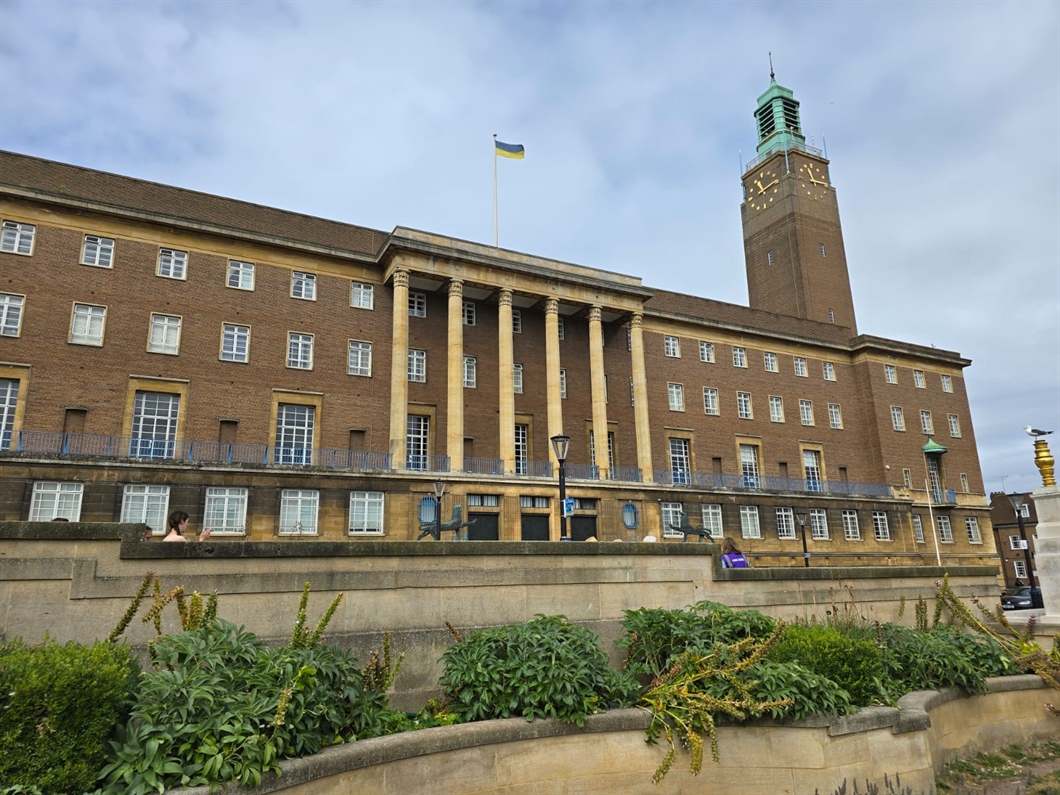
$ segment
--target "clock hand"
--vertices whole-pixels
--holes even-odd
[[[775,179],[763,187],[761,185],[759,182],[760,192],[764,192],[770,187],[771,187],[779,182],[779,179]]]

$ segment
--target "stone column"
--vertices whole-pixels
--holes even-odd
[[[632,317],[630,331],[635,425],[637,445],[637,464],[643,474],[643,482],[648,483],[653,482],[652,455],[645,365],[642,327],[643,315],[636,312]]]
[[[561,359],[560,354],[558,312],[559,301],[553,297],[546,300],[545,311],[546,384],[547,394],[547,425],[549,438],[563,433],[563,423],[562,400],[560,381]],[[555,468],[559,466],[550,442],[549,445],[549,458]]]
[[[408,382],[408,322],[409,272],[405,270],[395,270],[393,277],[392,363],[390,403],[390,440],[391,468],[404,471],[406,464]]]
[[[609,467],[606,398],[601,315],[601,306],[594,305],[590,308],[589,315],[590,367],[592,410],[592,419],[595,453],[595,463],[599,470],[599,476],[602,480],[610,477]]]
[[[1035,464],[1041,473],[1043,486],[1032,493],[1037,517],[1034,563],[1042,593],[1045,615],[1041,622],[1041,628],[1053,636],[1060,627],[1060,487],[1056,486],[1055,471],[1055,461],[1044,438],[1034,438]],[[1028,581],[1033,584],[1033,572],[1028,572]]]
[[[499,456],[503,461],[506,474],[513,474],[515,469],[513,350],[512,291],[507,289],[501,289],[499,296],[498,362],[499,366]]]
[[[463,472],[464,426],[463,419],[464,411],[463,390],[464,372],[463,359],[463,315],[462,280],[454,279],[449,282],[448,317],[448,363],[447,386],[447,454],[450,459],[450,472]]]

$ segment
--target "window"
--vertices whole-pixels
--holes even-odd
[[[891,406],[892,425],[895,431],[905,431],[903,408],[898,406]]]
[[[179,352],[179,348],[181,325],[181,317],[156,314],[152,313],[151,318],[151,324],[148,348],[148,352],[161,353],[175,355]]]
[[[239,362],[249,362],[249,345],[250,327],[241,325],[224,323],[222,329],[220,360],[224,361]]]
[[[966,473],[960,473],[960,479],[962,488],[962,492],[969,493],[969,482],[968,477]]]
[[[812,400],[800,399],[799,403],[800,407],[800,416],[801,424],[805,426],[813,426],[815,423]]]
[[[939,455],[927,456],[928,477],[931,493],[931,499],[936,505],[942,503],[942,482],[940,466],[941,458]]]
[[[633,377],[631,376],[629,379],[630,403],[631,408],[635,406],[635,386]]]
[[[468,494],[467,503],[469,507],[499,507],[499,495],[477,494]]]
[[[841,408],[839,404],[830,403],[828,407],[830,427],[833,429],[842,429],[843,427],[841,412]]]
[[[313,365],[313,335],[291,332],[288,336],[288,344],[287,367],[297,369],[311,370]]]
[[[167,530],[167,522],[169,499],[169,486],[128,484],[124,488],[120,520],[124,523],[140,523],[147,524],[154,534],[165,534]]]
[[[11,379],[0,379],[0,450],[10,449],[14,426],[15,412],[17,405],[20,386],[20,381]]]
[[[815,450],[803,450],[803,465],[807,491],[819,492],[823,491],[820,451]]]
[[[475,357],[464,356],[463,359],[463,386],[466,388],[477,388],[477,361]]]
[[[374,309],[374,285],[354,282],[351,285],[351,297],[350,301],[351,307],[360,308],[371,310]]]
[[[943,392],[949,393],[953,393],[953,385],[951,376],[947,375],[941,375],[941,383]]]
[[[475,303],[471,301],[462,301],[462,319],[463,325],[470,326],[475,326],[477,322],[477,308]]]
[[[409,349],[408,354],[408,380],[412,382],[426,383],[426,351],[423,350]]]
[[[558,340],[565,340],[565,318],[558,316],[557,320]],[[629,349],[631,349],[631,336],[629,336],[629,328],[627,330]]]
[[[1010,535],[1009,537],[1010,549],[1015,551],[1018,550],[1022,550],[1022,539],[1017,535]]]
[[[73,313],[69,343],[86,345],[101,346],[103,341],[106,313],[106,307],[75,303],[73,307]]]
[[[520,424],[516,423],[514,427],[515,433],[514,447],[515,459],[515,474],[520,475],[524,475],[528,474],[529,443],[529,428],[527,424]]]
[[[897,374],[895,366],[887,364],[888,365],[884,365],[886,383],[897,384]]]
[[[690,473],[690,446],[689,439],[669,438],[670,456],[670,465],[672,476],[673,484],[687,484],[691,482]]]
[[[954,414],[949,414],[948,419],[950,436],[956,438],[961,437],[961,433],[958,415]]]
[[[775,265],[775,255],[773,251],[769,251],[767,254],[767,265]]]
[[[793,509],[789,507],[778,507],[776,510],[777,533],[778,539],[785,539],[792,540],[796,538],[794,516]]]
[[[940,515],[936,517],[940,543],[953,543],[953,537],[950,517],[945,515]]]
[[[965,517],[965,525],[969,543],[974,544],[981,544],[982,540],[977,517]]]
[[[740,506],[740,512],[741,534],[744,539],[757,539],[761,537],[759,519],[759,515],[757,506]]]
[[[831,362],[825,361],[823,364],[823,374],[824,380],[831,381],[836,381],[836,376],[834,364]]]
[[[614,432],[609,431],[607,434],[607,439],[608,445],[607,454],[608,468],[614,469],[614,448],[615,436]],[[590,428],[589,433],[589,458],[591,463],[595,464],[596,460],[595,441],[594,431]]]
[[[680,357],[679,344],[679,338],[672,336],[664,336],[664,352],[666,357]]]
[[[758,449],[757,445],[745,444],[739,446],[740,455],[742,482],[743,487],[747,488],[758,489],[759,484]]]
[[[319,492],[315,490],[283,489],[281,497],[280,520],[279,534],[284,535],[315,535],[317,531],[317,520],[319,501]]]
[[[177,279],[186,279],[187,252],[165,248],[160,248],[156,274],[161,277]]]
[[[83,483],[57,482],[34,482],[29,517],[30,522],[45,522],[57,518],[63,518],[74,522],[79,521],[83,490]]]
[[[627,347],[627,351],[632,351],[632,331],[631,327],[627,326],[625,330],[626,332]]]
[[[723,538],[722,509],[720,504],[702,504],[701,509],[702,528],[713,538]]]
[[[907,468],[903,468],[903,481],[905,488],[912,488],[911,475],[911,470]]]
[[[349,534],[354,535],[365,534],[382,535],[384,531],[384,509],[385,501],[383,492],[367,491],[354,491],[350,494],[349,517]]]
[[[517,309],[512,309],[512,328],[513,334],[521,334],[523,331],[521,311]]]
[[[830,308],[828,311],[829,321],[831,323],[835,323],[835,317],[834,310]]]
[[[681,527],[682,504],[678,502],[662,502],[661,506],[663,533],[662,534],[663,538],[682,538],[684,534],[679,529],[673,529]]]
[[[747,365],[746,350],[742,347],[738,347],[734,346],[732,351],[733,357],[733,366],[738,367],[745,368]]]
[[[779,372],[778,362],[778,358],[776,354],[771,352],[766,352],[764,355],[764,366],[766,371],[771,372]]]
[[[770,418],[772,422],[779,423],[784,423],[784,414],[782,397],[778,396],[769,396],[769,400]]]
[[[311,465],[314,440],[316,406],[297,404],[286,404],[280,403],[277,407],[277,414],[275,440],[275,462],[279,464],[296,465]]]
[[[860,532],[856,510],[842,510],[842,522],[844,533],[844,538],[849,541],[853,541],[860,540]]]
[[[742,419],[752,419],[753,417],[751,398],[750,392],[737,392],[738,402],[738,416]]]
[[[513,389],[515,394],[523,394],[523,377],[524,369],[522,363],[513,363]]]
[[[826,256],[826,251],[825,244],[821,243],[819,245],[819,249],[821,258],[825,258]]]
[[[603,390],[604,394],[605,404],[608,402],[608,375],[605,373],[603,377]]]
[[[549,501],[548,497],[532,496],[520,496],[520,508],[549,508]]]
[[[672,411],[684,411],[683,388],[682,384],[668,383],[668,391],[669,409]]]
[[[292,271],[291,288],[291,297],[306,300],[316,300],[316,275],[302,272]]]
[[[803,377],[808,377],[808,373],[806,359],[802,357],[794,357],[794,369],[796,376]]]
[[[2,233],[0,233],[0,251],[25,255],[31,255],[35,230],[35,226],[28,224],[4,220],[2,224]]]
[[[89,235],[85,235],[82,248],[81,263],[87,265],[108,268],[112,267],[114,244],[114,239]]]
[[[207,487],[206,494],[203,526],[211,528],[212,534],[229,535],[243,535],[246,531],[246,520],[248,489],[239,487]]]
[[[1028,580],[1026,562],[1023,560],[1014,560],[1013,562],[1015,578],[1025,581]]]
[[[704,387],[703,391],[704,407],[705,414],[712,415],[719,415],[718,391],[716,388]]]
[[[875,540],[880,541],[890,540],[890,533],[887,515],[885,511],[872,511],[872,518]]]
[[[1030,518],[1030,508],[1029,504],[1025,503],[1021,506],[1020,515],[1024,518]]]
[[[829,536],[829,532],[827,518],[827,513],[825,509],[815,508],[809,510],[809,515],[811,531],[811,537],[816,540],[828,540]]]
[[[0,294],[0,336],[18,337],[20,333],[24,296],[11,294]]]
[[[174,455],[177,426],[180,404],[180,394],[135,391],[134,411],[130,443],[130,455],[135,457],[154,458],[169,458]]]
[[[915,387],[921,389],[925,389],[926,387],[924,372],[920,370],[914,369],[913,372],[914,379],[914,383]]]
[[[921,516],[914,514],[912,517],[915,541],[918,543],[925,543],[924,530]]]
[[[430,462],[430,417],[426,415],[418,415],[408,414],[407,419],[406,432],[406,467],[411,470],[428,470]]]
[[[933,433],[933,426],[931,412],[927,410],[920,410],[920,416],[922,425],[922,429],[924,433],[929,435]]]
[[[566,370],[561,368],[559,373],[560,379],[560,391],[561,399],[567,399],[567,383]]]
[[[700,341],[699,343],[700,355],[701,362],[713,363],[715,361],[714,354],[714,345],[712,342]]]
[[[371,377],[372,373],[372,343],[350,340],[348,352],[348,374],[351,375]]]
[[[226,284],[228,288],[250,291],[254,291],[255,275],[255,265],[248,262],[233,260],[229,260],[228,264],[227,279]]]

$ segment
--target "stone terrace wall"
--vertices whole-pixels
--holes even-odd
[[[560,614],[597,632],[616,667],[622,658],[614,647],[624,610],[647,606],[678,609],[704,599],[721,602],[738,609],[754,608],[777,617],[821,615],[834,604],[855,604],[861,616],[895,621],[902,596],[908,604],[907,623],[912,621],[912,605],[920,596],[934,603],[935,583],[948,571],[951,585],[959,596],[997,596],[996,567],[788,568],[721,570],[716,545],[704,543],[415,542],[215,541],[175,544],[141,540],[142,525],[55,523],[0,523],[0,638],[87,640],[106,637],[118,622],[148,569],[156,572],[165,590],[184,584],[186,592],[219,593],[219,615],[273,642],[289,637],[304,583],[313,585],[308,618],[314,623],[339,591],[346,595],[328,628],[327,637],[351,649],[363,661],[389,630],[395,650],[406,654],[391,705],[413,712],[437,692],[440,656],[452,641],[446,622],[465,632],[472,628],[522,622],[538,614]],[[125,635],[129,643],[139,648],[154,636],[154,629],[136,619]],[[167,609],[165,630],[177,630],[175,609]]]

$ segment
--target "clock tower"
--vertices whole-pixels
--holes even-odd
[[[829,174],[829,162],[822,151],[808,145],[800,127],[799,105],[791,90],[778,85],[772,73],[770,87],[759,98],[755,116],[758,133],[757,157],[749,163],[742,177],[745,198],[741,207],[750,308],[848,327],[854,337],[857,330],[835,190]]]

